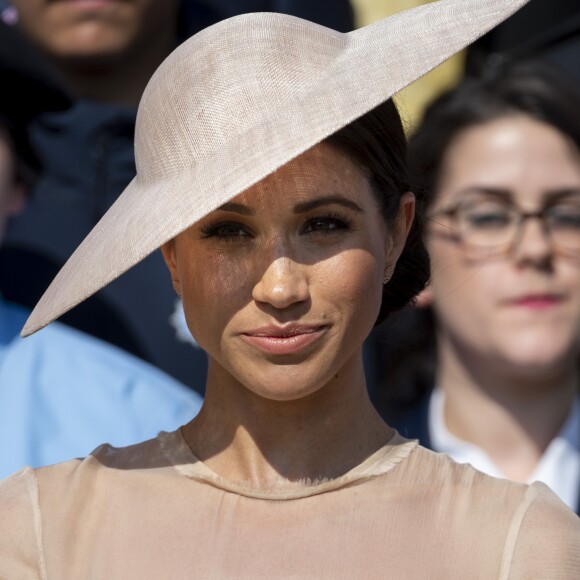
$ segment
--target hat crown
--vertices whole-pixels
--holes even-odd
[[[241,15],[219,23],[186,41],[167,58],[152,77],[142,97],[137,117],[135,147],[138,182],[149,185],[185,172],[191,172],[194,166],[204,159],[208,159],[223,146],[232,147],[237,135],[241,136],[262,122],[264,107],[283,111],[284,103],[308,87],[313,78],[329,67],[347,44],[349,36],[297,18],[273,13]]]
[[[42,298],[24,328],[23,335],[30,334],[79,303],[210,212],[381,103],[517,10],[529,0],[438,0],[345,35],[283,14],[248,14],[224,21],[199,33],[171,54],[151,79],[140,104],[136,130],[136,157],[138,174],[65,265]]]

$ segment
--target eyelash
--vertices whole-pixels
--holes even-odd
[[[332,235],[339,231],[350,230],[352,226],[352,220],[347,216],[339,212],[328,212],[309,219],[300,231],[301,234],[323,236]],[[201,229],[201,234],[202,238],[207,239],[213,237],[225,242],[234,243],[238,241],[242,238],[246,238],[252,235],[246,226],[238,222],[230,221],[220,221],[220,222],[203,225]],[[320,224],[323,223],[323,229],[312,229],[317,222]],[[230,228],[230,234],[224,233],[223,228]],[[311,231],[304,231],[309,228]],[[240,236],[239,232],[244,232]]]
[[[201,231],[202,238],[206,239],[215,237],[228,242],[234,242],[243,237],[247,237],[249,234],[243,225],[235,222],[227,221],[223,221],[212,224],[209,224],[202,226]],[[220,234],[220,230],[227,227],[231,228],[231,231],[243,231],[245,232],[243,236],[237,235],[227,235],[223,233]]]
[[[332,225],[331,229],[326,229],[310,232],[317,235],[331,235],[337,231],[344,230],[350,230],[352,227],[352,220],[347,216],[339,212],[332,212],[328,212],[318,216],[309,219],[301,231],[303,231],[305,227],[311,226],[316,222],[325,222],[326,225]]]

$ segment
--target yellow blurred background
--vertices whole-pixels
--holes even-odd
[[[420,119],[424,107],[442,91],[455,85],[462,75],[464,63],[464,53],[454,57],[414,83],[397,95],[395,99],[408,130]],[[431,2],[426,0],[351,0],[355,12],[356,26],[360,27],[380,19],[405,10]]]

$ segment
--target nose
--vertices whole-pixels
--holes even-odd
[[[285,255],[276,257],[271,260],[253,289],[252,296],[258,302],[269,304],[277,309],[283,309],[297,303],[304,302],[310,297],[308,280],[303,265],[297,263],[290,257]]]
[[[545,226],[542,219],[535,217],[533,218],[524,220],[520,227],[520,232],[512,248],[513,256],[517,263],[521,265],[531,264],[538,265],[544,265],[552,259],[553,254],[552,241],[549,232]]]

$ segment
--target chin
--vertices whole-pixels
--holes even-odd
[[[113,63],[120,58],[127,50],[128,42],[114,34],[83,34],[70,39],[65,39],[54,48],[53,54],[57,59],[68,62],[71,64],[84,64],[90,66],[101,66]]]
[[[275,379],[271,382],[260,384],[254,383],[250,389],[253,393],[266,400],[283,403],[284,402],[290,402],[302,400],[309,398],[321,390],[321,382],[317,381],[305,381],[296,375],[293,377],[291,376],[286,379]]]
[[[521,345],[516,349],[511,349],[502,356],[504,364],[508,366],[519,375],[537,379],[543,376],[549,376],[555,374],[559,374],[567,368],[575,368],[578,355],[578,348],[571,349],[569,343],[565,345],[559,345],[553,342],[546,341],[541,344],[529,345]]]

